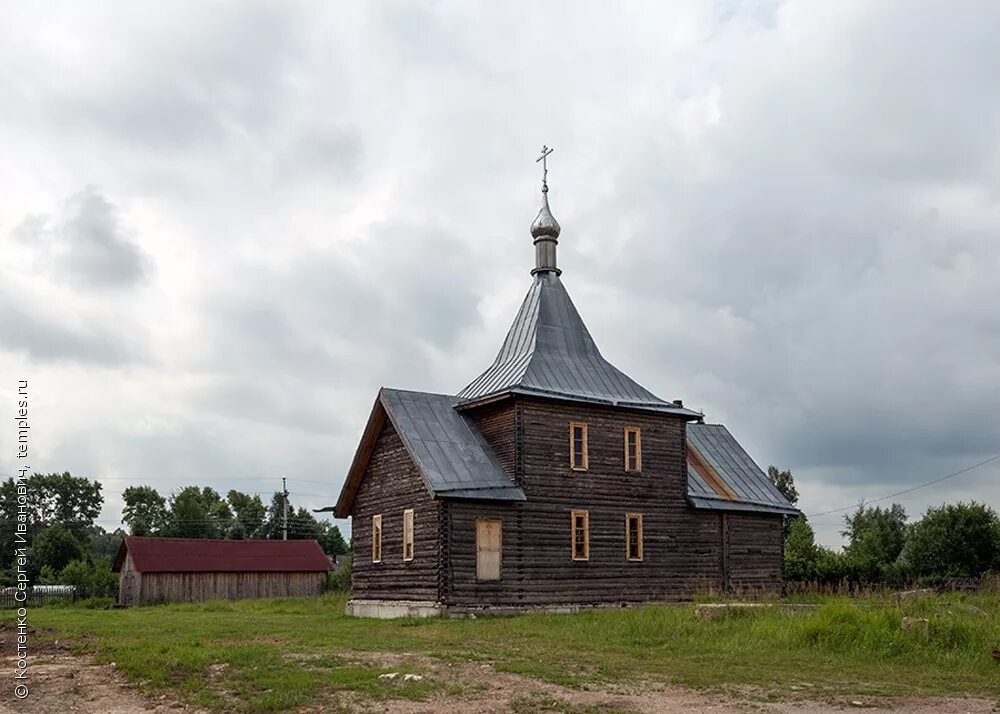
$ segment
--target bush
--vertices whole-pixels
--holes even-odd
[[[973,502],[952,504],[929,509],[921,520],[911,527],[900,558],[904,565],[917,577],[946,578],[977,578],[990,569],[1000,566],[1000,519],[992,509],[984,505]]]
[[[81,560],[74,560],[65,567],[60,574],[60,583],[77,586],[77,598],[112,597],[116,595],[118,584],[118,576],[112,571],[107,563],[102,561],[97,562]]]
[[[328,573],[327,584],[327,590],[335,592],[350,592],[351,588],[351,583],[352,559],[349,555],[335,572]]]

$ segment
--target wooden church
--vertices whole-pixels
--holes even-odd
[[[782,583],[783,517],[797,513],[723,425],[704,423],[703,415],[654,395],[604,359],[563,285],[555,256],[561,228],[548,207],[547,184],[543,178],[541,208],[530,229],[536,252],[532,283],[494,362],[455,396],[382,388],[377,396],[334,513],[353,519],[353,595],[347,611],[358,616],[393,617],[530,609],[572,609],[688,597],[707,591],[779,591]]]

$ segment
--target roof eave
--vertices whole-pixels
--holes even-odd
[[[356,494],[368,462],[373,451],[386,417],[386,411],[382,401],[382,390],[380,389],[374,403],[347,476],[336,504],[332,510],[337,518],[346,518],[350,516]]]
[[[528,501],[521,487],[511,485],[510,487],[498,488],[482,488],[456,489],[435,492],[435,497],[444,500],[483,501],[498,501],[515,503]]]
[[[719,497],[714,497],[701,494],[689,494],[687,497],[692,506],[697,509],[742,512],[754,512],[780,515],[797,516],[801,514],[800,510],[793,507],[739,500],[732,500]]]
[[[664,402],[658,403],[620,401],[521,386],[510,387],[482,396],[458,402],[455,406],[455,410],[464,411],[500,401],[518,395],[578,403],[593,404],[613,408],[657,413],[680,417],[688,421],[703,420],[704,415],[689,409]]]

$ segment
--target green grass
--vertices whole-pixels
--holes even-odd
[[[143,607],[124,610],[100,610],[72,607],[31,609],[31,624],[106,663],[111,661],[146,693],[168,692],[195,705],[227,711],[283,711],[321,702],[325,705],[391,698],[423,699],[435,693],[463,696],[462,677],[431,674],[418,682],[378,679],[386,672],[428,673],[417,655],[448,663],[472,662],[570,687],[649,680],[733,692],[765,701],[773,698],[902,695],[996,696],[1000,683],[1000,666],[990,655],[1000,644],[1000,604],[995,596],[953,596],[908,602],[900,609],[889,598],[825,598],[818,610],[791,612],[773,608],[735,614],[718,621],[697,620],[691,607],[660,606],[569,615],[536,615],[468,620],[361,620],[344,616],[344,596]],[[515,711],[561,711],[562,703],[529,699],[511,701]],[[902,616],[929,618],[928,637],[902,629]]]

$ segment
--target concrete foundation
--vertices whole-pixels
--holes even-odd
[[[444,615],[444,607],[439,603],[430,601],[362,600],[350,599],[346,607],[346,614],[350,616],[380,619],[388,619],[408,617],[422,618],[431,617],[438,617]]]
[[[380,619],[389,619],[407,617],[423,618],[428,617],[473,618],[488,616],[509,616],[533,613],[566,614],[597,610],[616,609],[657,605],[686,606],[691,603],[672,601],[638,602],[601,603],[591,605],[583,604],[560,604],[513,606],[465,606],[447,605],[440,602],[366,599],[352,599],[347,602],[346,613],[350,616]]]

